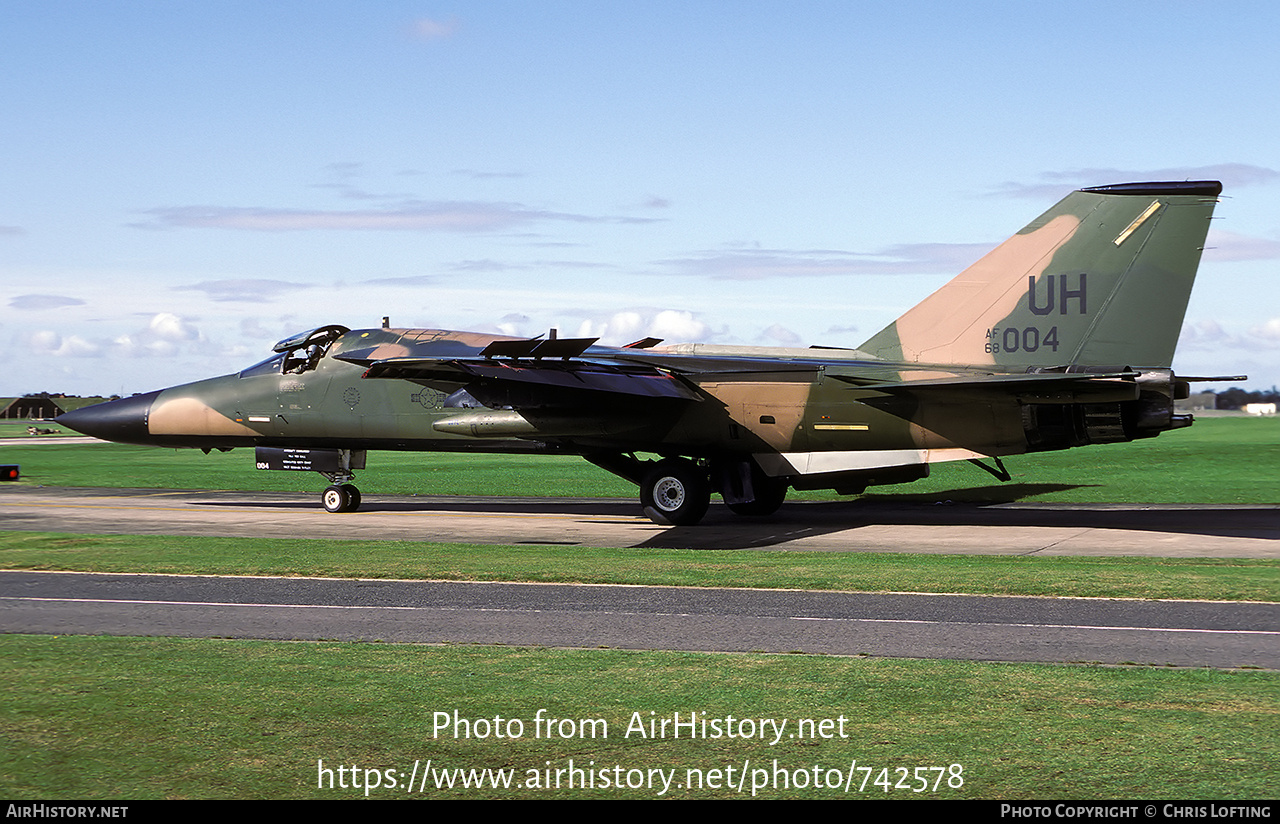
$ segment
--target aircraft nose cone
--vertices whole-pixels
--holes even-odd
[[[161,391],[147,393],[85,407],[59,415],[55,422],[87,435],[107,440],[148,445],[152,440],[148,431],[147,420],[153,402]]]

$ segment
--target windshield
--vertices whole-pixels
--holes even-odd
[[[261,375],[276,374],[280,374],[282,365],[286,357],[286,353],[274,354],[269,358],[241,371],[238,375],[242,378]]]

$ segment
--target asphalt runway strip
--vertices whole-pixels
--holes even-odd
[[[0,624],[5,632],[484,644],[751,652],[793,652],[966,660],[1160,665],[1280,669],[1280,604],[863,593],[619,586],[107,574],[0,571]]]

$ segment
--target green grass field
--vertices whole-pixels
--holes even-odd
[[[0,569],[63,570],[127,573],[297,576],[755,588],[1041,596],[1252,601],[1280,601],[1280,563],[1271,559],[1105,557],[1039,557],[873,553],[844,553],[520,545],[516,546],[399,541],[244,539],[215,537],[86,535],[0,531]]]
[[[510,770],[526,783],[536,771],[578,768],[676,771],[678,781],[714,769],[750,776],[743,790],[681,787],[661,797],[750,797],[751,781],[765,781],[759,797],[841,797],[845,793],[812,785],[856,764],[853,797],[1258,799],[1273,797],[1280,754],[1280,677],[1271,672],[1035,665],[791,656],[211,640],[1,636],[0,793],[12,798],[358,798],[363,790],[318,788],[318,760],[398,778],[400,789],[373,789],[369,797],[656,797],[657,789],[475,788],[407,793],[402,789],[415,760],[442,769]],[[220,539],[0,533],[0,567],[644,583],[1139,597],[1280,600],[1276,562],[1193,559],[1027,558],[444,545],[404,542],[252,541]],[[1276,503],[1280,498],[1280,420],[1211,418],[1151,441],[1009,459],[1015,482],[1001,485],[968,465],[943,465],[925,482],[875,490],[892,500]],[[119,445],[0,447],[0,463],[22,463],[24,484],[147,487],[319,490],[324,481],[305,474],[256,472],[248,450],[213,456]],[[367,493],[635,496],[635,488],[577,459],[375,453],[358,482]],[[636,712],[645,718],[704,711],[708,717],[844,720],[849,736],[780,741],[619,738]],[[521,739],[436,737],[436,711],[468,717],[519,719],[528,727]],[[615,733],[608,739],[533,737],[533,719],[540,708],[559,718],[603,719]],[[913,794],[917,766],[938,788]],[[947,786],[948,771],[960,764],[960,786]]]
[[[1273,798],[1278,735],[1276,680],[1271,673],[1048,666],[820,657],[319,643],[299,644],[212,640],[0,637],[6,699],[1,705],[0,791],[10,798],[363,798],[363,789],[319,786],[319,763],[378,771],[381,785],[370,798],[655,798],[662,787],[576,789],[554,788],[403,788],[416,760],[440,770],[507,770],[517,782],[569,767],[675,772],[670,798],[750,798],[754,781],[762,798]],[[642,737],[625,733],[633,718],[669,718],[676,712],[718,718],[787,720],[780,739]],[[504,719],[506,738],[453,738],[452,713],[467,719]],[[702,770],[747,771],[744,790],[677,787]],[[602,719],[608,727],[563,727],[537,737],[537,711],[555,719]],[[853,791],[813,787],[814,767],[825,784],[855,763]],[[790,738],[801,718],[813,721],[806,735]],[[398,789],[387,789],[386,770],[396,770]],[[522,722],[523,735],[512,736],[511,719]]]

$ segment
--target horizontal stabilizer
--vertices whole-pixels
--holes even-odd
[[[1002,396],[1061,402],[1112,402],[1137,399],[1139,392],[1137,380],[1141,373],[1130,371],[1117,371],[1106,373],[1078,373],[957,375],[950,377],[873,383],[838,375],[831,377],[858,385],[862,388],[891,393],[924,391],[931,392],[998,393]]]
[[[1180,374],[1176,377],[1183,382],[1242,382],[1248,380],[1248,375],[1222,376],[1185,376]]]

